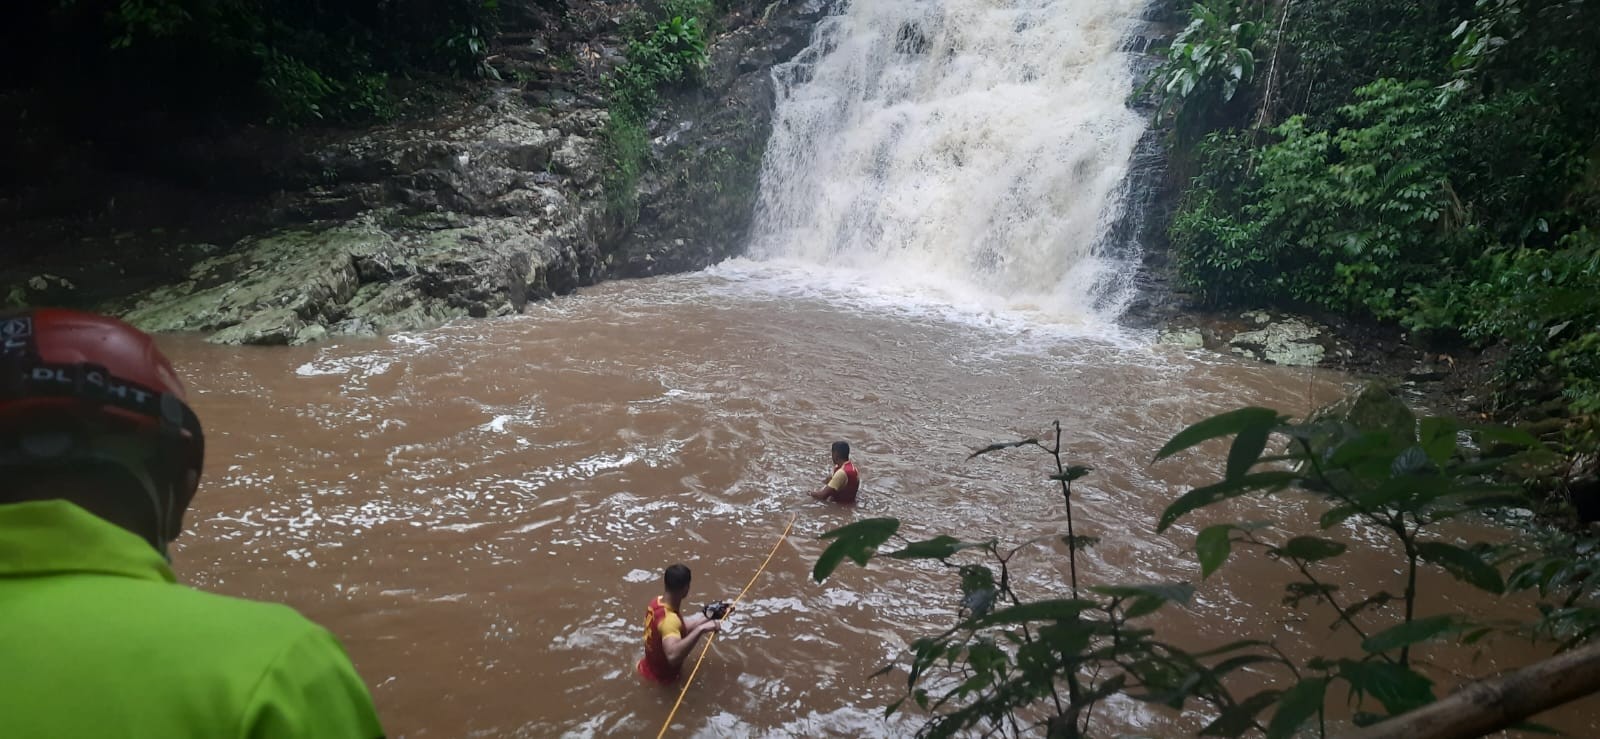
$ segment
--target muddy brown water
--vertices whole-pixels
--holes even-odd
[[[212,346],[185,336],[162,340],[190,384],[210,439],[207,474],[175,559],[184,579],[208,590],[290,604],[338,634],[370,686],[391,737],[654,736],[677,694],[637,680],[642,615],[666,564],[682,561],[695,571],[691,603],[737,594],[794,515],[794,528],[703,666],[675,719],[675,736],[899,736],[915,730],[915,717],[882,718],[904,679],[867,677],[917,636],[952,623],[952,579],[936,568],[895,562],[844,568],[824,585],[808,579],[826,530],[865,516],[897,516],[915,538],[944,533],[1015,540],[1064,531],[1060,499],[1045,480],[1048,457],[1020,452],[966,461],[967,452],[992,441],[1036,435],[1062,419],[1070,460],[1094,466],[1077,502],[1078,532],[1102,537],[1080,572],[1089,582],[1199,581],[1191,540],[1204,515],[1163,536],[1153,533],[1159,511],[1188,486],[1215,479],[1221,461],[1213,451],[1151,466],[1152,453],[1185,423],[1246,403],[1298,413],[1334,398],[1349,378],[1151,346],[1148,339],[1084,325],[842,298],[808,290],[807,280],[724,272],[606,285],[532,307],[523,317],[458,323],[432,331],[298,348],[252,349]],[[1353,641],[1328,631],[1326,613],[1295,614],[1278,603],[1290,572],[1256,557],[1244,557],[1203,583],[1190,606],[1161,613],[1156,622],[1173,640],[1198,648],[1253,634],[1301,649],[1352,649]],[[829,440],[852,440],[864,478],[860,506],[854,511],[811,502],[804,494],[825,477]],[[1199,720],[1119,701],[1104,713],[1111,729],[1163,736],[1192,732]],[[1479,655],[1440,656],[1440,671],[1483,672],[1523,664],[1543,652],[1506,640]],[[1020,589],[1036,598],[1062,593],[1066,566],[1056,551],[1033,552]],[[1482,597],[1450,580],[1429,577],[1427,614],[1447,607],[1481,611]],[[1307,501],[1290,496],[1233,513],[1241,517],[1305,521]],[[1592,701],[1562,712],[1556,722],[1576,735],[1594,735],[1600,710]],[[1334,575],[1384,576],[1395,562],[1361,551]]]

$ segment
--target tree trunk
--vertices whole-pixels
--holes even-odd
[[[1448,739],[1476,737],[1508,728],[1546,710],[1600,691],[1600,644],[1591,644],[1501,676],[1469,684],[1437,702],[1347,735],[1345,739]]]

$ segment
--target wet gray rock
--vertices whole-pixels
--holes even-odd
[[[366,335],[427,327],[452,318],[499,316],[520,311],[528,300],[548,297],[592,278],[594,266],[585,262],[585,251],[561,240],[562,228],[545,229],[526,219],[504,219],[464,216],[427,221],[378,211],[350,221],[293,228],[249,240],[234,253],[198,263],[187,280],[136,296],[125,319],[150,331],[207,331],[212,342],[245,344],[302,344],[336,334]]]
[[[1265,312],[1256,311],[1244,314],[1245,318],[1263,327],[1256,330],[1237,333],[1227,342],[1233,352],[1276,364],[1291,366],[1315,366],[1322,361],[1327,351],[1323,343],[1326,331],[1299,318],[1287,318],[1275,321]]]
[[[289,207],[294,215],[317,215],[317,221],[246,238],[195,264],[181,281],[133,296],[119,309],[133,324],[155,331],[201,331],[218,343],[301,344],[340,334],[366,335],[419,328],[460,317],[504,315],[522,310],[528,300],[546,298],[601,279],[605,245],[615,239],[615,228],[607,219],[599,179],[605,160],[599,140],[607,119],[604,110],[582,110],[559,116],[535,109],[506,89],[440,120],[379,129],[332,143],[309,157],[331,183],[312,188]]]
[[[1369,382],[1362,385],[1355,391],[1340,400],[1314,411],[1307,419],[1311,422],[1333,422],[1349,426],[1359,431],[1387,431],[1405,434],[1415,434],[1416,417],[1410,408],[1387,387],[1379,383]]]
[[[1160,344],[1176,346],[1187,349],[1200,349],[1205,347],[1205,339],[1203,333],[1197,328],[1171,328],[1161,333],[1157,340]]]
[[[1405,374],[1405,380],[1412,382],[1435,382],[1443,379],[1450,373],[1450,367],[1441,362],[1429,361],[1424,361],[1414,364]]]
[[[77,287],[71,280],[55,274],[43,273],[33,275],[21,280],[15,284],[0,285],[0,308],[7,308],[41,304],[65,302]]]
[[[1313,411],[1308,417],[1308,423],[1318,425],[1320,429],[1307,440],[1313,455],[1323,456],[1336,446],[1373,433],[1387,434],[1389,445],[1396,451],[1416,443],[1417,420],[1413,412],[1389,387],[1377,382],[1367,382],[1342,399]],[[1348,471],[1334,470],[1326,473],[1329,484],[1349,490],[1351,476]]]

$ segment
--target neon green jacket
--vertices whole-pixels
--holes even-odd
[[[0,735],[65,739],[123,737],[158,738],[295,737],[338,739],[372,739],[383,734],[368,692],[335,637],[286,606],[228,598],[179,585],[166,561],[143,539],[62,500],[0,505]]]

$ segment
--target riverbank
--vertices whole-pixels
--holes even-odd
[[[649,143],[633,209],[619,211],[603,180],[615,157],[607,133],[607,77],[625,61],[632,21],[646,11],[640,7],[575,2],[558,18],[527,12],[528,26],[505,25],[486,59],[500,81],[420,83],[411,89],[429,115],[366,129],[287,129],[256,125],[219,129],[183,119],[130,122],[126,138],[83,139],[26,117],[26,105],[17,105],[15,148],[36,150],[30,169],[0,192],[0,239],[11,255],[0,268],[0,301],[9,304],[54,304],[114,311],[151,330],[200,331],[221,343],[304,343],[329,335],[364,335],[423,327],[456,317],[506,315],[533,301],[606,279],[702,268],[729,255],[748,228],[760,158],[774,105],[769,71],[801,50],[825,7],[820,2],[733,3],[718,17],[701,20],[716,29],[697,85],[665,90],[646,123]]]

